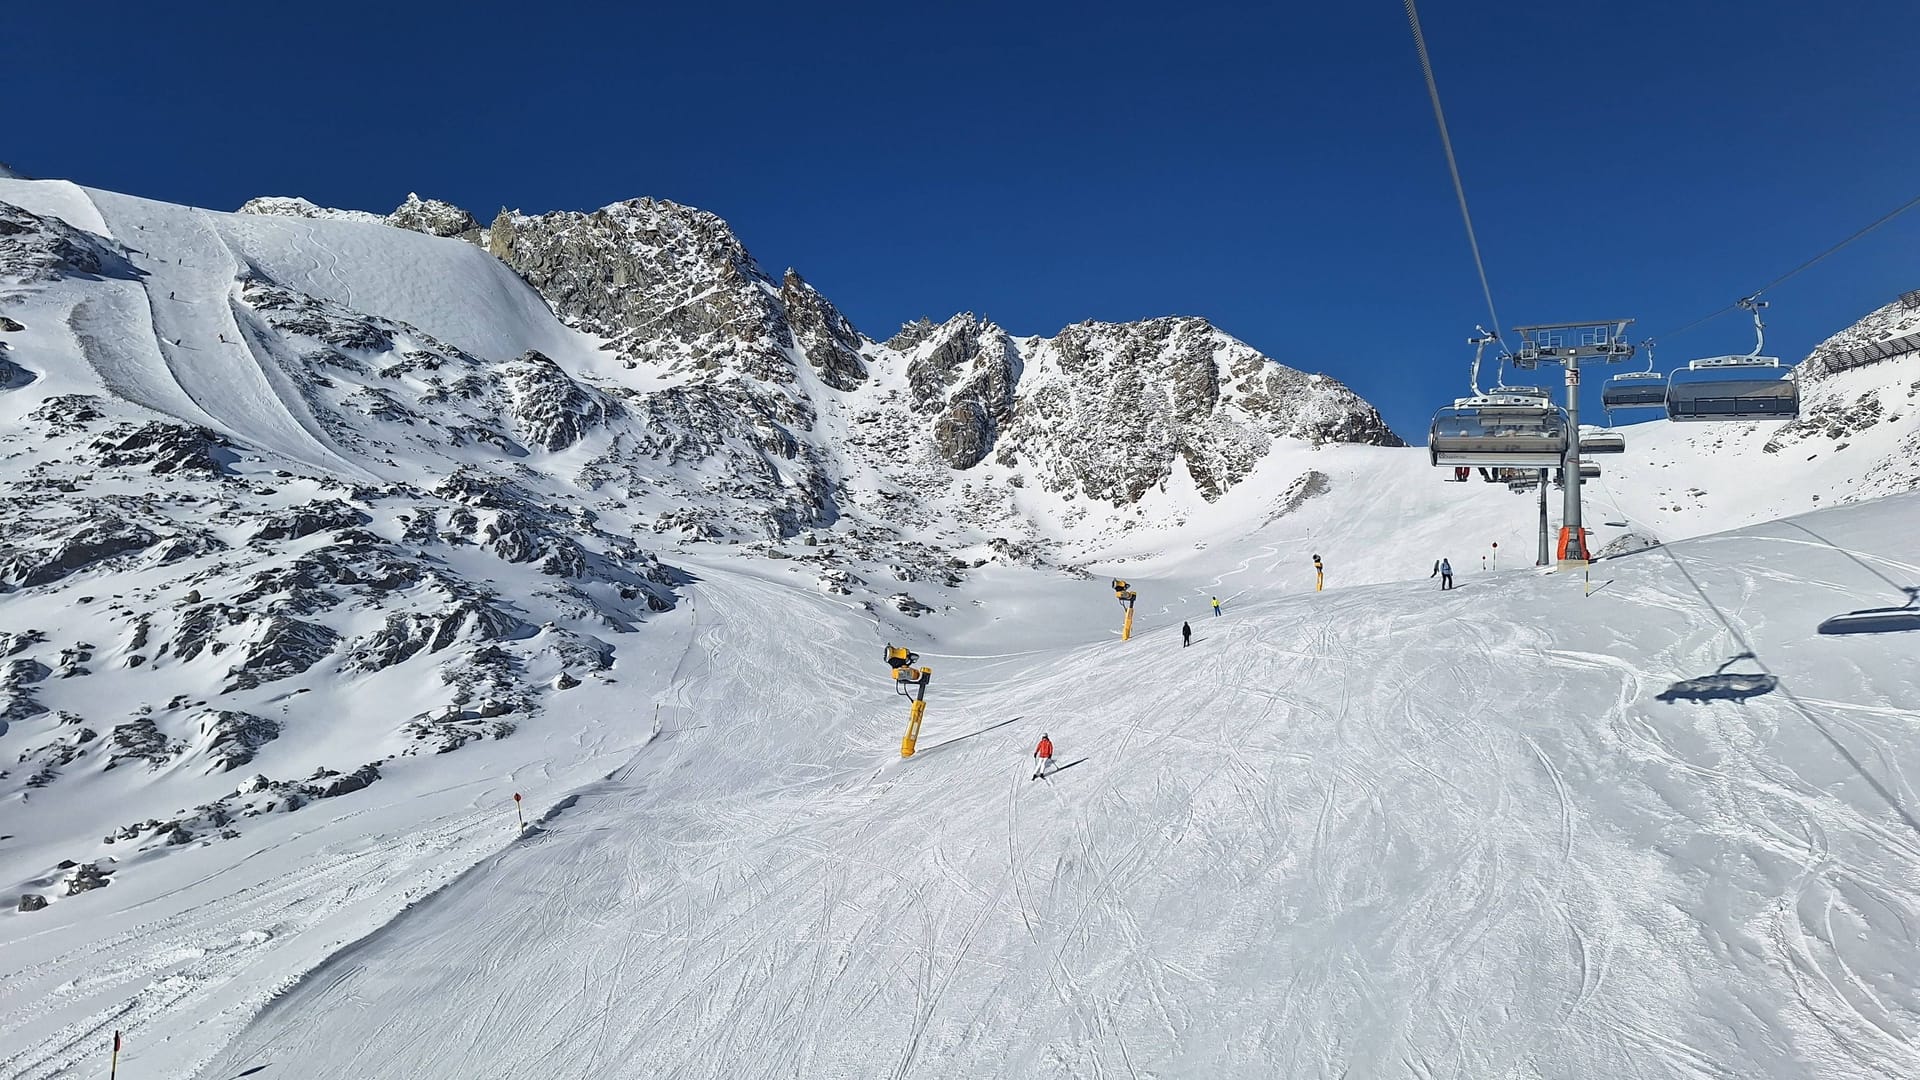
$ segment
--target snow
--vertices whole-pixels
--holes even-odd
[[[1920,833],[1909,819],[1916,678],[1904,635],[1818,637],[1826,616],[1900,601],[1889,583],[1920,584],[1920,564],[1899,557],[1920,515],[1920,498],[1905,496],[1671,545],[1597,566],[1592,597],[1570,576],[1461,571],[1461,587],[1443,596],[1424,581],[1308,593],[1229,573],[1220,583],[1168,573],[1165,592],[1202,598],[1119,644],[1105,581],[983,581],[971,636],[993,653],[939,655],[920,756],[892,761],[905,706],[886,691],[877,654],[886,631],[755,559],[704,563],[687,612],[649,627],[647,643],[530,745],[506,739],[369,790],[335,820],[280,819],[238,851],[194,850],[101,893],[1,921],[4,1066],[20,1076],[55,1076],[117,1026],[134,1030],[124,1063],[142,1075],[221,1076],[298,1060],[303,1076],[638,1075],[1063,1075],[1132,1068],[1140,1075],[1899,1075],[1913,1066]],[[1782,688],[1747,702],[1661,703],[1656,695],[1751,649]],[[1077,767],[1040,785],[1026,779],[1030,744],[1043,727]],[[516,789],[548,820],[516,841],[507,798]],[[1204,592],[1237,585],[1221,620],[1199,618]],[[1194,648],[1176,647],[1178,616],[1195,620]],[[1253,554],[1221,544],[1216,566]]]
[[[666,731],[608,777],[571,790],[565,810],[281,994],[196,1076],[297,1060],[308,1077],[531,1075],[1066,1075],[1133,1070],[1136,1075],[1900,1075],[1913,1066],[1920,836],[1906,809],[1914,683],[1910,642],[1896,635],[1822,640],[1812,626],[1827,614],[1888,599],[1876,571],[1920,582],[1920,566],[1893,558],[1920,505],[1912,496],[1672,546],[1603,565],[1595,595],[1568,576],[1469,573],[1445,596],[1421,582],[1277,598],[1251,589],[1181,651],[1168,619],[1123,646],[1084,626],[1082,645],[1023,652],[1018,628],[1003,629],[1002,655],[940,662],[919,757],[886,764],[903,709],[888,708],[872,629],[829,603],[723,566],[704,567],[696,632],[649,696],[667,702]],[[1662,704],[1654,696],[1749,649],[1783,687],[1746,703]],[[1045,727],[1074,769],[1040,785],[1027,780],[1029,745]],[[176,1009],[172,1041],[204,1046],[228,1018],[199,1007]],[[1799,573],[1778,566],[1801,526],[1825,540]],[[171,1046],[151,1046],[141,1068],[181,1068]]]
[[[1088,507],[1028,486],[1014,495],[1031,535],[1059,541],[1057,567],[988,561],[959,585],[913,581],[925,618],[820,592],[817,568],[746,545],[668,543],[656,551],[685,575],[678,608],[619,629],[541,615],[555,582],[468,545],[432,564],[523,605],[528,681],[553,680],[562,636],[593,630],[616,646],[613,666],[552,697],[510,737],[409,757],[397,721],[445,705],[445,687],[407,665],[353,675],[315,668],[239,699],[289,730],[236,772],[211,772],[202,747],[159,767],[97,768],[0,803],[0,881],[49,898],[35,913],[0,906],[0,1076],[91,1075],[119,1029],[127,1075],[187,1078],[572,1076],[1912,1076],[1920,1064],[1920,826],[1912,792],[1920,695],[1911,633],[1819,634],[1833,615],[1901,605],[1920,580],[1915,493],[1806,513],[1853,496],[1894,491],[1920,413],[1767,451],[1780,426],[1635,424],[1588,492],[1594,547],[1633,531],[1665,542],[1574,576],[1534,570],[1536,497],[1428,467],[1424,450],[1278,441],[1245,482],[1211,503],[1179,466],[1135,508]],[[636,389],[666,384],[660,371],[621,369],[482,249],[356,220],[218,214],[46,182],[0,180],[0,197],[136,248],[142,279],[65,283],[22,301],[13,355],[40,376],[30,393],[101,392],[234,437],[234,500],[277,511],[337,496],[341,485],[275,465],[355,480],[370,466],[317,422],[275,346],[234,300],[249,269],[311,295],[414,325],[494,365],[539,348],[568,372]],[[248,822],[237,838],[165,848],[90,847],[124,822],[177,815],[249,783],[388,757],[377,785]],[[33,690],[49,710],[129,716],[139,703],[208,697],[229,660],[157,661],[129,672],[125,639],[100,638],[89,678],[50,677]],[[6,594],[6,624],[78,642],[108,605],[164,613],[184,604],[178,566],[139,564],[66,588]],[[876,361],[873,382],[836,401],[801,362],[795,392],[821,405],[813,434],[844,449],[861,418],[907,390],[903,373]],[[906,711],[879,658],[886,642],[911,645],[934,670],[919,755],[896,757]],[[581,513],[598,433],[525,467],[538,498]],[[1904,357],[1822,379],[1833,401],[1879,391],[1896,413],[1920,357]],[[441,601],[403,590],[313,617],[344,637]],[[389,445],[381,475],[433,479],[492,450]],[[208,526],[243,569],[324,549],[326,533],[258,550],[208,502]],[[119,856],[110,887],[67,897],[50,867],[83,847]],[[87,494],[169,505],[189,491],[129,470],[90,477]],[[993,552],[956,502],[922,534],[972,560]],[[847,448],[835,463],[852,506],[892,483]],[[1109,576],[1140,590],[1135,639],[1122,644]],[[1072,768],[1036,783],[1028,754],[1044,729]],[[48,464],[18,450],[6,476],[35,479]],[[1426,573],[1444,555],[1461,584],[1443,595]],[[30,401],[8,392],[0,416],[17,430]],[[377,506],[368,529],[391,539],[403,522]],[[889,567],[858,567],[886,595]],[[1331,588],[1312,591],[1316,552]]]

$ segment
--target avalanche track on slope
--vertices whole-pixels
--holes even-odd
[[[824,1076],[1909,1076],[1919,1067],[1920,830],[1914,825],[1911,636],[1817,637],[1816,622],[1886,591],[1860,560],[1911,579],[1920,569],[1891,557],[1911,532],[1920,501],[1907,496],[1806,519],[1831,552],[1783,558],[1781,522],[1602,563],[1602,588],[1589,598],[1571,576],[1476,575],[1447,595],[1411,583],[1242,602],[1180,650],[1176,625],[1152,625],[1135,641],[1038,654],[970,680],[964,659],[946,661],[929,710],[926,744],[1026,717],[903,763],[880,764],[900,718],[882,703],[871,628],[833,604],[712,567],[700,592],[703,629],[677,683],[684,707],[632,768],[594,786],[540,830],[328,963],[263,1012],[199,1077],[293,1062],[309,1077],[525,1075]],[[1715,672],[1748,647],[1782,685],[1746,702],[1663,703],[1659,692]],[[1026,753],[1043,727],[1081,767],[1050,782],[1028,782]]]

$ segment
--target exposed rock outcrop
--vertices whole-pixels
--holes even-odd
[[[863,339],[851,323],[822,295],[790,268],[783,279],[780,296],[795,342],[824,383],[836,390],[850,391],[866,379],[867,371],[861,355]]]
[[[53,280],[68,276],[130,278],[138,276],[129,261],[124,246],[77,228],[60,219],[38,215],[10,203],[0,202],[0,279],[21,283]]]
[[[204,746],[204,751],[211,762],[210,771],[230,771],[253,760],[260,747],[279,737],[282,728],[275,721],[239,711],[220,709],[201,714],[194,722]]]
[[[405,201],[385,219],[385,224],[434,236],[476,240],[481,232],[479,224],[470,213],[452,204],[437,200],[423,200],[415,193],[409,193]]]

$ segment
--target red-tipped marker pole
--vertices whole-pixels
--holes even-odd
[[[523,832],[526,826],[521,806],[522,802],[522,796],[518,793],[514,793],[513,798],[515,805],[516,813],[516,817],[519,823],[519,827]]]
[[[114,1033],[112,1045],[112,1057],[110,1067],[110,1080],[117,1076],[117,1060],[121,1047],[121,1032],[117,1030]]]

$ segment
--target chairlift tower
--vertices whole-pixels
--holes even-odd
[[[1579,417],[1580,362],[1584,359],[1611,364],[1631,359],[1637,350],[1624,336],[1632,318],[1514,327],[1522,343],[1509,359],[1518,368],[1533,370],[1543,364],[1558,364],[1565,368],[1567,428],[1571,434],[1561,465],[1564,484],[1563,522],[1557,550],[1558,567],[1565,569],[1584,567],[1590,559],[1582,519],[1582,486],[1580,472]]]

